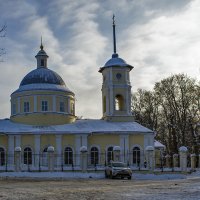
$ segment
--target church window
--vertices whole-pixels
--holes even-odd
[[[104,96],[103,99],[103,113],[107,112],[106,111],[106,96]]]
[[[42,101],[42,111],[48,111],[48,102],[46,101]]]
[[[73,114],[74,116],[75,112],[75,108],[74,103],[71,103],[71,114]]]
[[[107,150],[107,161],[109,164],[112,159],[113,161],[113,147],[109,147]]]
[[[120,80],[122,76],[119,72],[118,74],[117,72],[116,77],[119,81]]]
[[[90,154],[91,160],[91,164],[94,165],[98,164],[99,162],[99,151],[97,147],[92,147],[91,150],[91,156]]]
[[[60,102],[60,112],[65,112],[64,106],[64,102]]]
[[[71,164],[72,166],[73,162],[73,151],[71,147],[66,147],[64,151],[64,164],[66,165],[70,165]]]
[[[16,103],[12,104],[12,114],[16,114],[16,104],[14,104]]]
[[[133,164],[137,165],[138,167],[140,163],[140,148],[138,147],[134,147],[133,150]]]
[[[24,102],[24,112],[29,112],[29,102]]]
[[[26,147],[24,150],[24,164],[29,165],[33,164],[32,163],[32,151],[30,147]]]
[[[5,152],[4,148],[0,147],[0,166],[6,165],[5,164]]]
[[[44,59],[41,59],[41,66],[44,67]]]
[[[123,110],[123,106],[124,102],[122,95],[116,95],[115,98],[115,110],[120,111],[122,111]]]

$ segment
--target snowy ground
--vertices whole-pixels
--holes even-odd
[[[105,179],[103,173],[60,173],[62,172],[54,173],[45,172],[39,173],[30,173],[26,172],[20,173],[0,173],[0,200],[33,200],[37,199],[46,200],[55,200],[59,199],[76,200],[95,200],[104,199],[115,200],[119,199],[128,200],[137,200],[135,199],[144,200],[175,200],[196,200],[200,199],[200,171],[187,175],[176,173],[159,174],[157,175],[153,174],[133,173],[133,180],[124,180],[118,179],[114,180],[110,179]]]

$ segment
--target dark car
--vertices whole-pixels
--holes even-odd
[[[119,177],[122,178],[126,178],[131,179],[132,177],[132,170],[128,167],[127,166],[125,163],[121,162],[116,162],[112,161],[107,167],[106,165],[105,172],[105,177],[108,178],[108,177],[111,178]]]

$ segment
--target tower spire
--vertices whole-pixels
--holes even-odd
[[[115,27],[115,16],[114,13],[112,18],[113,20],[113,26],[112,24],[113,28],[113,51],[115,55],[116,53],[116,40]]]
[[[41,38],[41,42],[40,49],[43,50],[43,46],[42,39],[42,35]]]

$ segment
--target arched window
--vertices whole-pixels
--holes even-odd
[[[5,164],[5,152],[4,148],[0,147],[0,166],[6,165]]]
[[[106,111],[106,96],[104,96],[103,99],[103,113],[107,112]]]
[[[32,151],[30,147],[26,147],[24,150],[24,164],[31,165],[32,163]]]
[[[90,154],[91,160],[91,164],[94,165],[98,164],[99,162],[99,151],[97,147],[92,147],[91,150],[91,156]]]
[[[73,151],[71,147],[66,147],[64,151],[64,164],[69,165],[69,164],[73,164]]]
[[[109,164],[112,159],[113,161],[113,147],[109,147],[107,150],[107,161]]]
[[[134,147],[133,150],[133,164],[137,165],[138,167],[140,163],[140,148],[138,147]]]
[[[116,95],[115,98],[115,110],[120,111],[124,110],[123,109],[123,105],[124,103],[123,96],[121,95]]]

